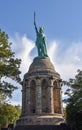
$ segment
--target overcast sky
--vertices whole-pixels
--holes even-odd
[[[15,52],[16,56],[17,57],[22,59],[21,69],[22,73],[21,76],[23,80],[23,75],[27,72],[29,67],[32,62],[32,61],[37,55],[37,50],[35,46],[35,44],[36,36],[33,21],[34,10],[36,13],[36,21],[38,29],[40,27],[38,26],[43,26],[45,30],[44,31],[47,39],[46,42],[47,42],[48,54],[50,58],[52,63],[53,63],[56,70],[61,76],[62,80],[67,80],[70,78],[74,77],[77,71],[77,69],[82,69],[82,0],[0,0],[0,28],[7,33],[8,33],[10,40],[13,44],[11,49]],[[21,87],[20,85],[18,90],[14,92],[12,100],[13,104],[20,104],[21,102]],[[65,87],[63,87],[63,92],[65,89]]]

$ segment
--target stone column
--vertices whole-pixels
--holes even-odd
[[[60,108],[60,113],[63,114],[63,110],[62,97],[62,91],[61,86],[62,88],[62,83],[60,81],[60,104],[61,110]]]
[[[21,92],[22,92],[22,112],[21,116],[24,116],[25,114],[26,102],[26,90],[25,81],[23,79],[23,84]]]
[[[53,99],[53,81],[54,80],[50,79],[49,80],[48,93],[47,97],[48,95],[48,109],[49,113],[53,114],[54,112]]]
[[[26,87],[26,114],[29,115],[30,115],[30,102],[31,104],[30,99],[30,81],[28,81],[28,83]]]
[[[24,90],[23,89],[21,90],[22,94],[22,111],[21,115],[23,116],[25,113],[25,108],[24,110],[25,106],[24,108],[25,104],[24,98],[25,100],[24,95]]]
[[[58,91],[59,103],[59,110],[60,108],[59,112],[61,115],[63,111],[62,107],[63,109],[62,104],[62,97],[61,88],[61,84],[59,80],[57,83],[58,87]]]
[[[38,77],[36,80],[36,114],[41,114],[42,110],[41,97],[41,79]]]

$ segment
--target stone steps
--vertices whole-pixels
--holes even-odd
[[[26,126],[28,125],[24,126],[16,126],[14,130],[71,130],[70,127],[65,124],[60,124],[62,125],[30,125]]]

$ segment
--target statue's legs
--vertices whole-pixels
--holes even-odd
[[[35,45],[37,45],[38,55],[38,56],[43,57],[47,56],[45,57],[49,56],[47,54],[46,45],[41,42],[37,44]]]
[[[44,50],[45,56],[48,56],[47,53],[46,45],[44,45]]]
[[[37,47],[38,52],[38,56],[42,56],[41,48],[39,47]]]
[[[41,46],[42,56],[49,56],[47,54],[46,45],[45,44],[41,44]]]

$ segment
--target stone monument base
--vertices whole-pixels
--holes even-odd
[[[63,119],[62,114],[57,114],[55,115],[40,115],[30,116],[26,116],[22,117],[18,120],[16,125],[61,125],[59,124],[64,123],[64,117]]]
[[[24,125],[20,126],[16,126],[14,130],[71,130],[71,128],[65,124],[60,124],[62,125],[26,125],[22,126]]]

